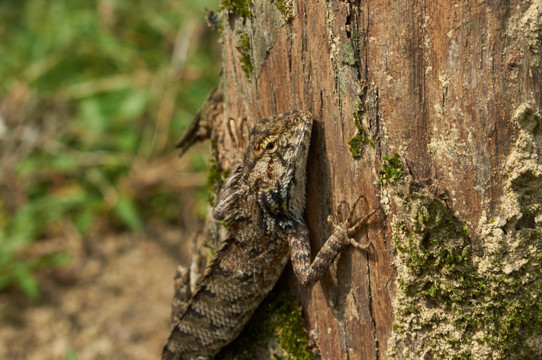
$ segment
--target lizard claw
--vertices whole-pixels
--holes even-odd
[[[367,198],[363,195],[361,195],[357,197],[352,206],[352,208],[349,212],[348,218],[348,222],[350,225],[353,221],[354,215],[355,215],[355,211],[359,202],[362,198],[364,199],[367,206],[369,205]]]
[[[344,201],[339,202],[336,215],[330,215],[327,220],[335,229],[336,233],[342,233],[343,239],[348,243],[357,249],[365,251],[371,246],[372,242],[369,238],[366,244],[359,244],[352,236],[356,234],[367,222],[367,221],[380,207],[380,205],[366,214],[361,218],[354,221],[355,211],[362,197],[368,205],[367,197],[360,195],[355,201],[351,207],[349,206],[348,202]]]
[[[368,243],[362,244],[358,243],[355,239],[351,238],[348,238],[350,245],[359,250],[366,251],[373,243],[369,238],[367,242]]]
[[[348,232],[350,235],[357,233],[361,228],[367,221],[376,211],[380,209],[380,205],[372,210],[360,219],[355,222],[353,225],[351,221],[349,221],[348,227],[349,225]]]

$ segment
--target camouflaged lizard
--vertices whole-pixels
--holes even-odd
[[[223,347],[235,339],[260,303],[276,283],[289,259],[291,259],[295,275],[302,286],[311,286],[320,278],[341,250],[349,244],[364,250],[371,244],[360,245],[352,237],[376,210],[372,211],[360,220],[353,222],[353,211],[344,219],[327,219],[334,225],[334,232],[326,241],[312,262],[308,229],[303,218],[305,203],[306,166],[313,120],[310,114],[295,111],[259,121],[250,134],[248,147],[242,161],[231,173],[218,194],[213,214],[216,219],[225,222],[229,232],[206,272],[198,282],[196,291],[185,306],[176,306],[178,313],[173,315],[174,325],[162,355],[162,360],[177,359],[211,359]],[[186,274],[178,274],[177,297],[190,291],[183,287],[181,279]]]

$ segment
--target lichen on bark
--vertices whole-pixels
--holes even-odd
[[[362,118],[365,111],[364,104],[359,102],[357,108],[352,114],[355,126],[357,130],[356,135],[346,142],[348,143],[350,152],[355,159],[363,155],[363,151],[366,145],[368,145],[374,149],[375,147],[373,139],[369,136],[362,124]]]
[[[446,201],[425,190],[417,190],[406,180],[387,189],[388,193],[400,210],[393,221],[393,235],[397,251],[394,259],[399,283],[395,304],[395,323],[388,351],[389,357],[422,358],[429,356],[440,359],[513,359],[538,358],[542,355],[542,246],[542,116],[529,105],[524,104],[517,109],[512,121],[519,129],[519,135],[504,167],[508,175],[500,201],[501,209],[497,216],[484,215],[473,233],[469,233],[465,225],[454,216]]]
[[[520,20],[519,25],[525,35],[527,43],[527,46],[534,54],[538,55],[536,66],[540,66],[540,56],[542,56],[542,1],[533,1],[531,5],[526,12],[525,12]]]
[[[238,50],[241,56],[240,60],[241,64],[241,68],[246,78],[250,80],[253,69],[254,68],[252,62],[250,54],[251,54],[251,47],[250,38],[248,34],[244,33],[239,38],[239,42],[237,46],[237,50]]]
[[[295,2],[292,0],[274,0],[273,2],[276,7],[280,12],[282,15],[285,22],[289,22],[290,21],[294,18],[295,14]]]
[[[221,0],[220,6],[220,10],[225,10],[229,13],[236,16],[240,16],[241,18],[245,19],[251,16],[252,14],[251,8],[250,8],[252,4],[252,0]]]

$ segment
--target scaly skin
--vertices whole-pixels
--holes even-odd
[[[234,169],[218,194],[213,213],[214,218],[226,222],[229,233],[203,276],[198,282],[196,291],[186,306],[180,306],[179,301],[174,300],[174,308],[182,309],[180,313],[173,315],[175,323],[162,355],[162,360],[177,359],[210,359],[223,347],[235,339],[260,303],[277,282],[289,258],[291,258],[295,275],[303,286],[310,286],[320,278],[340,251],[350,243],[364,249],[369,245],[360,246],[351,237],[374,211],[352,225],[352,211],[346,220],[334,221],[335,230],[311,263],[308,230],[303,218],[305,203],[305,172],[312,126],[312,115],[295,111],[259,121],[250,134],[249,144],[241,164]]]

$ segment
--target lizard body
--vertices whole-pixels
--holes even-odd
[[[374,211],[351,227],[352,214],[338,225],[334,223],[335,231],[321,248],[314,261],[311,263],[308,230],[303,218],[305,203],[305,172],[312,126],[312,115],[295,111],[259,121],[250,134],[248,147],[241,163],[232,171],[218,195],[213,212],[213,217],[226,223],[229,233],[205,273],[199,281],[195,293],[179,315],[174,315],[175,323],[162,355],[162,360],[179,359],[210,359],[223,347],[236,338],[259,304],[275,285],[287,262],[291,257],[295,275],[303,286],[310,286],[317,281],[344,246],[351,243],[364,249],[368,246],[358,245],[351,237]]]

